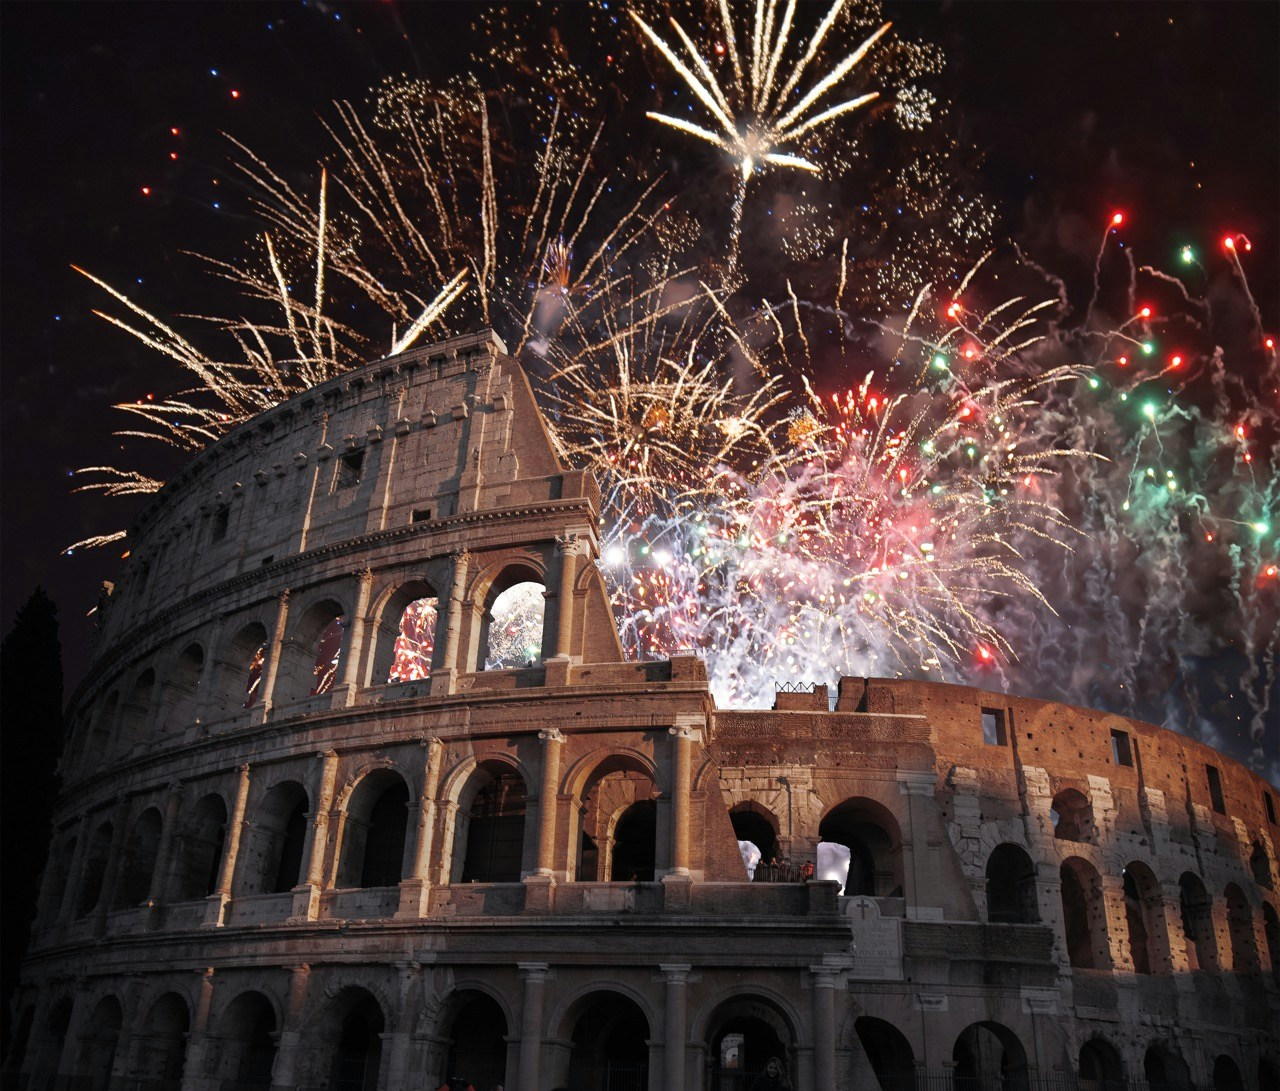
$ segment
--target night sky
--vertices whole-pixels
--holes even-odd
[[[459,71],[468,52],[473,5],[380,3],[205,4],[11,3],[0,6],[5,55],[3,149],[3,603],[4,629],[35,586],[43,584],[60,607],[68,693],[87,666],[88,612],[119,561],[119,546],[61,557],[68,543],[127,523],[131,502],[69,495],[72,468],[119,461],[165,478],[182,456],[137,443],[122,457],[108,405],[174,386],[166,365],[91,314],[105,298],[69,268],[76,263],[133,294],[160,316],[200,309],[209,282],[185,250],[232,256],[256,227],[229,165],[223,131],[265,153],[275,166],[305,179],[326,147],[318,119],[333,99],[363,100],[369,87],[390,73],[440,77]],[[983,182],[1002,215],[1001,233],[1018,239],[1067,278],[1087,273],[1101,220],[1116,207],[1130,215],[1127,239],[1151,260],[1162,260],[1189,239],[1208,249],[1227,231],[1244,232],[1254,244],[1249,274],[1266,330],[1280,326],[1280,193],[1280,103],[1275,84],[1280,5],[1273,3],[921,3],[884,5],[899,34],[939,42],[950,60],[944,82],[965,139],[984,156]]]

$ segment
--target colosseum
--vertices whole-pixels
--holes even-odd
[[[262,414],[203,451],[136,518],[119,581],[103,589],[93,666],[70,700],[60,800],[4,1073],[10,1086],[36,1089],[429,1091],[456,1075],[480,1091],[752,1091],[772,1057],[796,1091],[1280,1087],[1276,791],[1251,772],[1187,737],[1118,716],[960,686],[845,676],[836,691],[782,692],[767,712],[717,709],[699,658],[626,662],[598,563],[599,495],[593,478],[560,463],[523,371],[485,331],[375,362]]]

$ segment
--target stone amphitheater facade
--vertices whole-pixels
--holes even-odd
[[[120,580],[102,595],[94,665],[71,699],[60,801],[5,1069],[10,1086],[208,1091],[246,1087],[421,1090],[457,1073],[482,1090],[747,1091],[770,1055],[781,1059],[796,1089],[1167,1087],[1278,1087],[1277,793],[1257,776],[1202,744],[1143,723],[1074,707],[941,684],[844,677],[837,692],[781,693],[770,712],[716,709],[701,661],[625,662],[598,564],[598,488],[559,461],[521,369],[487,331],[383,360],[310,391],[240,427],[195,458],[137,517]],[[541,643],[521,665],[492,667],[498,597],[527,583],[542,585]],[[848,876],[806,878],[822,843],[847,849]],[[428,662],[396,672],[411,614]],[[757,844],[765,858],[749,882],[738,841]]]

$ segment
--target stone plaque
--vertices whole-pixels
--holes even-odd
[[[853,897],[847,904],[845,911],[851,930],[850,952],[853,964],[851,976],[856,979],[887,980],[903,980],[900,922],[897,918],[881,918],[877,901],[868,897]]]

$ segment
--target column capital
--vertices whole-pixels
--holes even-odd
[[[659,964],[659,970],[663,980],[666,984],[687,984],[692,968],[690,964]]]
[[[830,965],[823,964],[819,965],[811,965],[808,969],[813,978],[813,987],[831,989],[835,987],[837,977],[842,971],[841,967]]]
[[[538,738],[542,741],[548,743],[562,743],[566,741],[566,737],[562,732],[555,728],[545,728],[538,731]]]
[[[544,962],[516,962],[518,972],[525,981],[545,982],[554,976],[549,964]]]
[[[290,588],[284,588],[276,593],[274,596],[275,600],[282,605],[287,604],[291,594]]]
[[[696,726],[691,724],[678,724],[668,728],[668,734],[676,738],[694,741],[701,741],[701,733],[700,726]]]

